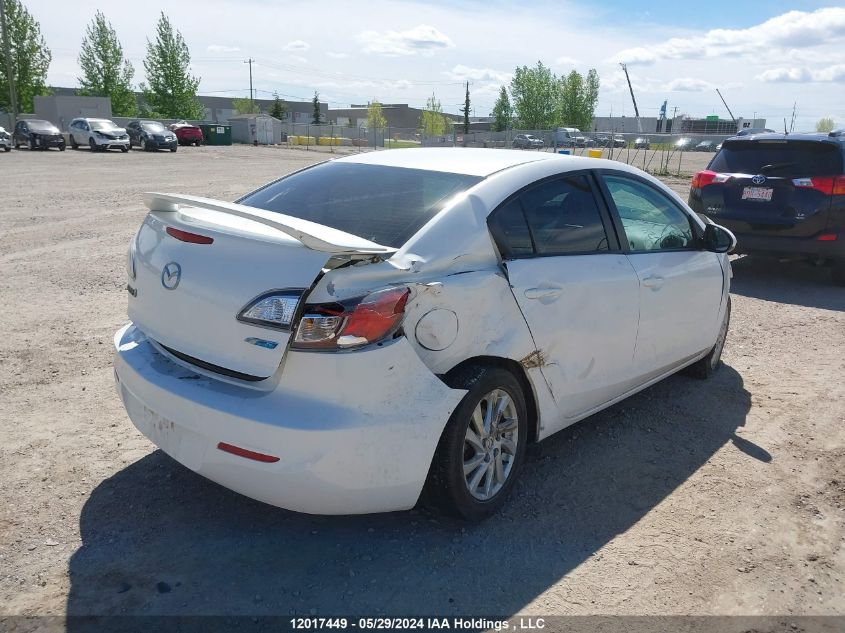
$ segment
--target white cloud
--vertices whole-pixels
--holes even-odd
[[[556,59],[554,63],[558,66],[576,66],[580,64],[580,60],[572,57],[566,56],[561,56]]]
[[[790,11],[745,29],[712,29],[701,36],[677,37],[649,47],[637,47],[621,50],[609,60],[631,64],[652,64],[663,59],[693,59],[731,55],[745,55],[762,51],[771,53],[772,49],[791,47],[807,48],[831,43],[845,38],[845,7],[830,7],[810,12]]]
[[[678,78],[668,82],[665,87],[666,90],[673,92],[701,92],[714,89],[714,85],[709,82],[703,80],[692,78]]]
[[[430,55],[436,51],[455,47],[452,40],[445,34],[430,25],[421,24],[405,31],[387,31],[381,32],[369,30],[359,33],[355,38],[362,43],[364,52],[387,56]]]
[[[308,62],[307,58],[301,56],[295,55],[290,55],[288,58],[289,60],[299,64],[304,64]]]
[[[211,53],[228,53],[237,52],[241,50],[240,48],[235,46],[217,45],[207,45],[207,51]]]
[[[310,44],[302,40],[294,40],[287,43],[283,48],[283,50],[290,51],[306,51],[310,49]]]
[[[459,64],[453,67],[451,71],[445,71],[445,74],[455,81],[486,82],[492,82],[498,84],[505,84],[510,82],[512,74],[510,73],[487,68],[474,68]]]
[[[348,53],[342,52],[327,51],[325,54],[328,57],[334,59],[344,59],[349,57]]]
[[[820,82],[837,82],[845,80],[845,64],[839,64],[820,69],[812,69],[805,67],[785,67],[767,70],[755,77],[760,81],[771,83],[797,83]]]

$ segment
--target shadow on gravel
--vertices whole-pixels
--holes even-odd
[[[780,262],[775,258],[751,255],[731,260],[734,276],[731,283],[731,293],[774,302],[792,304],[837,311],[845,311],[845,288],[837,285],[832,281],[829,268],[798,261]]]
[[[553,436],[533,452],[514,494],[502,513],[481,524],[465,524],[419,511],[354,517],[314,517],[286,512],[234,494],[190,472],[158,450],[99,484],[85,505],[81,517],[82,545],[71,558],[68,615],[290,615],[448,615],[458,614],[513,615],[617,536],[637,523],[731,440],[761,469],[772,459],[763,449],[735,435],[750,409],[750,396],[736,370],[725,365],[709,382],[674,376],[616,406]],[[69,618],[68,631],[88,630],[84,620]],[[654,550],[635,552],[645,562]]]

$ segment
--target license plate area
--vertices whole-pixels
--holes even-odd
[[[744,187],[742,193],[742,200],[764,201],[771,201],[773,192],[773,188],[763,187]]]

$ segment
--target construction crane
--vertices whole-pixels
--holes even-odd
[[[639,113],[630,78],[628,73],[626,64],[620,62],[620,65],[625,74],[631,96],[637,122],[638,132],[642,134],[642,127]]]
[[[719,89],[717,87],[716,91],[726,108],[728,112],[731,117],[735,127],[737,123],[737,119],[735,118],[726,102]]]

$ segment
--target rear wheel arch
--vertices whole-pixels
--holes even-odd
[[[528,416],[528,442],[533,443],[537,442],[539,427],[539,415],[537,398],[534,387],[523,366],[518,362],[512,359],[493,356],[478,356],[466,359],[453,367],[446,373],[438,376],[446,385],[452,388],[465,388],[463,385],[472,372],[483,368],[496,367],[509,371],[517,380],[522,388]]]

